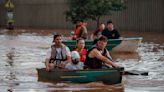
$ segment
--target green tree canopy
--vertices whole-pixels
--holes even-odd
[[[111,12],[114,11],[120,11],[124,9],[125,9],[125,7],[124,0],[68,0],[69,8],[68,12],[67,10],[66,13],[66,20],[68,21],[72,21],[70,22],[74,23],[78,20],[87,20],[91,19],[97,22],[98,25],[99,23],[99,21],[101,17],[107,15],[111,15]]]

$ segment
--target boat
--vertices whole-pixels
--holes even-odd
[[[140,44],[143,38],[141,37],[134,37],[132,38],[128,38],[114,39],[110,39],[109,38],[108,43],[106,47],[109,51],[118,52],[136,52],[138,47],[139,47]],[[64,40],[63,43],[70,48],[71,51],[73,48],[75,48],[76,44],[76,41],[74,40]],[[92,47],[93,45],[93,41],[91,40],[86,40],[85,43],[86,48],[88,49]]]
[[[66,82],[81,83],[98,82],[100,81],[106,84],[117,84],[121,83],[122,79],[122,75],[124,70],[124,68],[117,68],[101,69],[94,69],[78,70],[71,70],[59,69],[55,69],[49,72],[46,71],[45,68],[39,68],[41,69],[37,69],[38,75],[38,81],[42,81],[55,82]]]

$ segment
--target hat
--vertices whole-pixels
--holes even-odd
[[[71,52],[72,60],[79,59],[80,57],[79,53],[77,51],[73,51]]]

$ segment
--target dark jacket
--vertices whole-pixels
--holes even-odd
[[[108,31],[110,30],[106,28],[107,29],[105,29],[102,31],[102,35],[106,36],[108,39],[118,39],[120,36],[119,32],[115,29],[111,30],[113,31]]]

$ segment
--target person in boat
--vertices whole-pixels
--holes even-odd
[[[102,36],[102,32],[105,28],[105,24],[101,23],[101,25],[100,23],[98,29],[94,30],[94,31],[91,35],[91,40],[94,40]]]
[[[85,62],[87,50],[85,47],[85,40],[83,38],[79,38],[78,40],[77,38],[77,44],[75,49],[73,50],[78,52],[80,56],[80,60],[81,62]]]
[[[113,24],[112,21],[108,21],[107,24],[107,28],[106,28],[102,31],[102,35],[106,36],[108,39],[119,39],[120,37],[120,33],[115,29]]]
[[[67,46],[62,43],[62,39],[60,38],[63,37],[59,34],[55,34],[57,35],[54,35],[53,40],[53,45],[50,46],[52,47],[48,50],[45,61],[46,70],[49,71],[55,68],[56,67],[64,68],[67,63],[70,62],[71,62],[71,54],[70,50]]]
[[[96,45],[89,50],[88,51],[86,57],[86,61],[84,63],[85,68],[96,69],[100,69],[106,66],[109,67],[107,66],[112,67],[117,67],[119,66],[115,64],[109,59],[110,57],[110,55],[107,49],[105,48],[107,44],[107,40],[108,40],[105,36],[101,36],[97,41]]]
[[[87,23],[82,20],[80,20],[76,22],[76,26],[74,32],[74,36],[73,34],[72,40],[75,40],[79,38],[87,39],[87,27],[86,29]]]
[[[82,70],[84,65],[83,62],[80,62],[80,56],[78,52],[77,51],[73,51],[72,50],[71,55],[72,62],[68,62],[70,63],[66,64],[65,69],[72,70]]]

